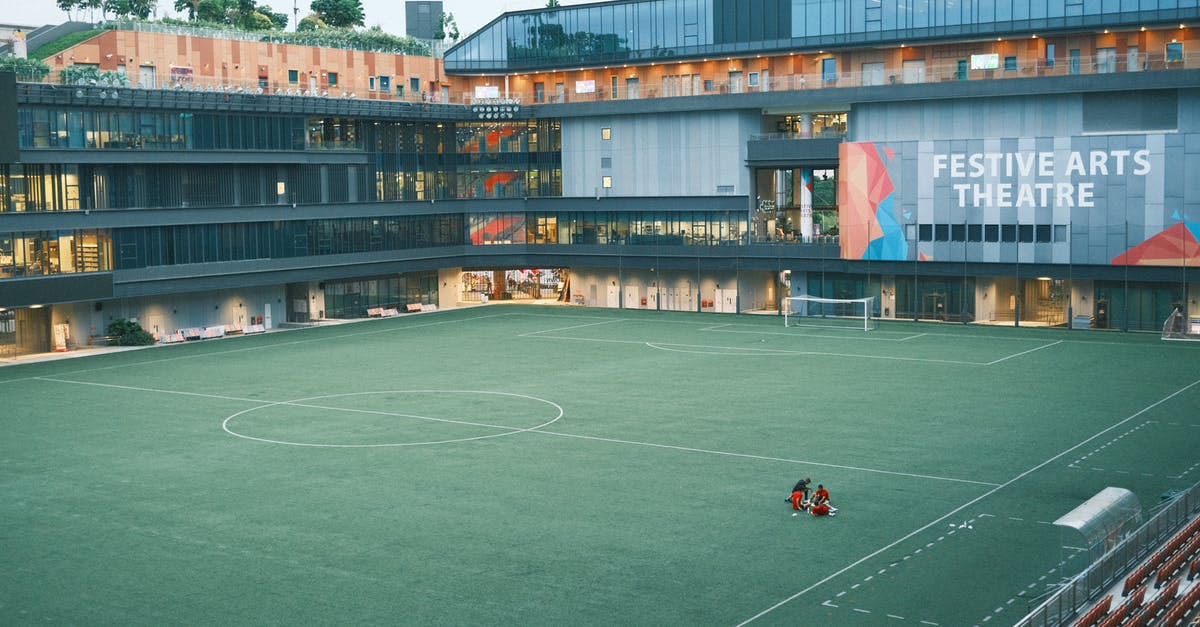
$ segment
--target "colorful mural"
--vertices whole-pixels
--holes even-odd
[[[845,259],[904,260],[908,259],[908,248],[903,229],[896,216],[894,202],[894,185],[886,164],[896,156],[890,148],[880,148],[869,142],[847,142],[839,146],[839,226],[841,257]]]
[[[1112,265],[1169,266],[1200,267],[1200,222],[1181,221],[1144,241],[1112,259]]]

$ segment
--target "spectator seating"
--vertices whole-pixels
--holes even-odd
[[[1112,600],[1112,594],[1105,596],[1102,600],[1085,613],[1075,624],[1076,627],[1091,627],[1097,625],[1102,618],[1108,613]]]

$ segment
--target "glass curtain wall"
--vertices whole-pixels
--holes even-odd
[[[1141,26],[1149,14],[1164,22],[1197,18],[1196,7],[1169,0],[1096,0],[980,0],[969,2],[890,0],[761,0],[750,3],[734,0],[645,0],[584,6],[550,8],[508,13],[445,53],[446,69],[454,71],[563,67],[646,59],[659,60],[749,51],[766,51],[827,46],[831,43],[910,41],[946,33],[1000,35],[1005,33],[1102,25],[1111,28],[1123,25]]]

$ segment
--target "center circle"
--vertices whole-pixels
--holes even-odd
[[[223,420],[221,429],[233,436],[254,441],[294,446],[325,448],[372,448],[418,446],[462,442],[502,437],[541,429],[559,420],[564,414],[563,408],[552,401],[524,394],[478,390],[387,390],[323,395],[266,403],[234,413]],[[285,410],[289,409],[314,410],[335,413],[347,413],[394,419],[407,419],[428,424],[453,425],[496,431],[482,435],[413,441],[361,443],[298,441],[252,435],[233,428],[241,419],[258,417],[265,421],[271,418],[263,416],[270,410]],[[505,409],[497,404],[506,401],[515,404],[525,401],[548,406],[553,410],[553,417],[534,426],[522,427],[503,424],[504,419],[517,420],[530,417],[520,411],[504,414],[495,410],[490,417],[486,410],[468,414],[469,418],[451,418],[370,408],[370,400],[381,395],[396,397],[429,395],[429,404],[449,402],[451,410],[464,405],[463,399],[486,400],[493,409]],[[352,399],[358,403],[367,403],[366,408],[327,406],[318,402],[331,399]],[[324,426],[317,417],[317,424]]]

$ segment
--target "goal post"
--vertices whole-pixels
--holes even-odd
[[[877,320],[873,310],[875,297],[848,299],[825,298],[806,295],[788,297],[783,315],[785,327],[806,326],[834,326],[869,331],[876,328]]]

